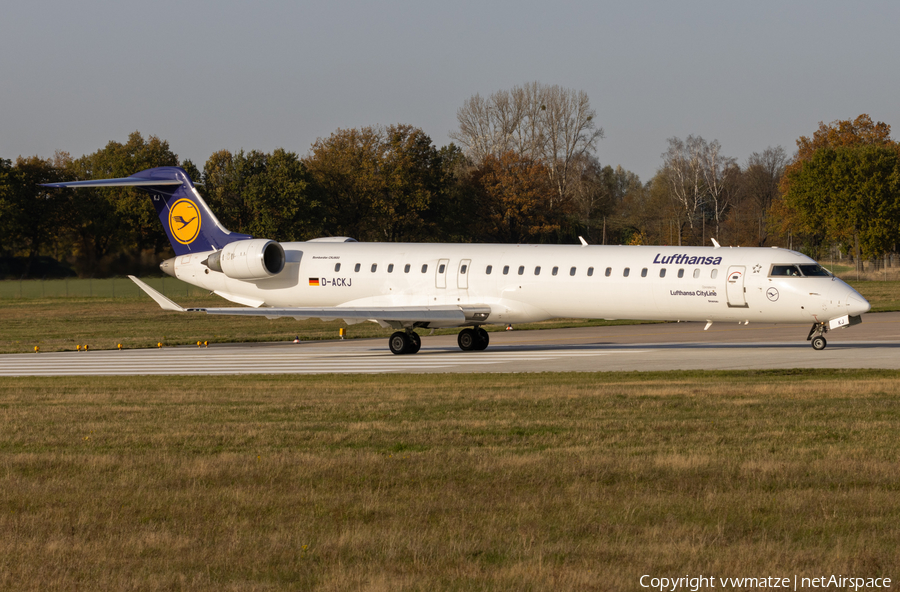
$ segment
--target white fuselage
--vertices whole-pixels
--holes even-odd
[[[274,277],[252,281],[231,279],[202,265],[209,252],[174,258],[174,276],[241,304],[259,307],[329,307],[469,305],[488,305],[492,311],[486,323],[512,324],[558,318],[576,318],[797,323],[823,322],[868,311],[869,303],[845,282],[832,277],[770,277],[772,265],[816,263],[802,254],[778,248],[744,248],[613,246],[320,242],[282,243],[287,261],[283,271]]]

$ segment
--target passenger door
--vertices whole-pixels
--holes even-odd
[[[749,308],[745,296],[744,278],[745,266],[732,266],[728,268],[728,274],[726,282],[726,295],[729,308]]]

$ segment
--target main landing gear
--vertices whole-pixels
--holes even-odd
[[[461,331],[458,335],[458,346],[464,351],[483,351],[488,347],[489,341],[489,334],[482,327],[477,327],[473,329],[468,328]]]
[[[389,339],[389,346],[392,353],[396,355],[409,354],[414,354],[418,352],[421,346],[421,339],[419,335],[411,330],[405,332],[401,331],[393,333]]]
[[[421,344],[421,337],[414,331],[410,329],[405,331],[398,331],[392,334],[389,339],[389,348],[394,355],[414,354],[420,350]],[[464,351],[481,351],[487,349],[489,342],[489,334],[481,327],[463,329],[458,335],[458,345]]]
[[[827,323],[822,322],[820,323],[814,323],[808,335],[807,341],[811,341],[812,349],[819,351],[824,350],[827,345],[827,342],[824,336],[828,329]]]

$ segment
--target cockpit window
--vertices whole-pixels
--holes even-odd
[[[830,277],[830,273],[817,264],[802,264],[800,265],[773,265],[769,277]]]
[[[805,265],[799,265],[799,267],[804,276],[813,277],[830,277],[830,273],[819,265],[815,264],[807,264]]]
[[[769,276],[787,276],[800,277],[801,275],[799,270],[796,266],[792,265],[773,265]]]

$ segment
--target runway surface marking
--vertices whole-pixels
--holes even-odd
[[[0,376],[131,375],[213,375],[254,373],[275,374],[413,372],[465,366],[488,366],[497,364],[545,361],[566,357],[594,357],[623,353],[635,354],[641,350],[593,350],[547,349],[536,351],[514,349],[470,353],[450,350],[422,350],[418,355],[396,356],[389,353],[357,348],[353,351],[342,351],[335,349],[309,351],[296,347],[235,348],[207,349],[177,348],[173,349],[82,352],[62,352],[0,356]]]

